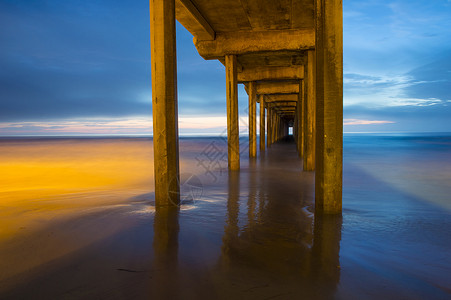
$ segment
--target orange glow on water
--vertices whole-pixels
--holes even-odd
[[[0,186],[3,197],[5,192],[14,193],[21,191],[35,191],[48,192],[89,188],[94,189],[112,185],[123,185],[136,184],[142,181],[152,179],[153,167],[153,156],[152,145],[150,141],[141,141],[133,143],[134,148],[120,141],[110,140],[87,140],[76,143],[60,140],[62,141],[48,141],[34,145],[35,143],[20,145],[1,145],[0,166],[2,170],[0,174]]]
[[[47,218],[52,215],[52,211],[57,210],[60,217],[63,210],[67,213],[85,207],[91,207],[106,203],[114,203],[115,199],[111,196],[120,193],[131,193],[139,189],[153,190],[153,156],[152,141],[144,139],[125,142],[119,139],[97,140],[85,139],[87,140],[36,140],[31,142],[11,141],[0,144],[0,208],[0,239],[13,235],[24,224],[43,217]],[[108,191],[109,197],[86,197],[90,194],[97,195],[103,191]],[[64,195],[75,195],[77,196],[65,200]],[[27,214],[30,210],[34,214]]]

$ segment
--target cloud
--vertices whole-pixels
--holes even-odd
[[[42,1],[10,1],[0,3],[0,37],[2,44],[0,51],[0,120],[5,121],[30,121],[46,119],[61,119],[86,116],[109,116],[138,115],[150,110],[150,99],[146,102],[142,102],[142,95],[146,94],[150,95],[150,65],[148,23],[146,23],[146,5],[112,3],[108,5],[102,1],[94,1],[81,5],[74,1]]]
[[[144,2],[127,3],[115,0],[111,1],[93,0],[80,5],[77,1],[10,1],[0,3],[0,39],[2,43],[0,50],[0,121],[26,121],[59,120],[78,118],[144,117],[152,114],[151,102],[150,49],[148,3]],[[225,114],[225,78],[224,67],[217,61],[205,61],[198,54],[192,42],[192,37],[182,26],[177,24],[179,113],[195,115],[204,114]]]
[[[147,130],[138,126],[110,123],[116,120],[151,120],[150,48],[148,3],[139,1],[126,2],[121,0],[59,1],[15,0],[0,2],[0,121],[25,125],[19,129],[15,127],[8,130],[53,130],[41,124],[51,124],[55,133],[59,126],[75,131],[75,126],[63,122],[73,120],[83,123],[83,131],[97,126],[105,131],[123,126],[127,130]],[[450,108],[451,62],[449,45],[451,45],[451,7],[448,2],[417,0],[371,1],[350,0],[344,3],[344,94],[345,116],[349,122],[389,120],[395,123],[379,123],[351,125],[372,128],[419,129],[451,131],[449,119]],[[217,61],[205,61],[198,54],[192,42],[192,36],[177,22],[178,99],[180,120],[184,117],[198,119],[209,117],[224,118],[226,114],[224,66]],[[225,126],[206,118],[212,128],[200,122],[181,123],[181,130],[216,130]],[[240,114],[245,117],[244,109],[247,105],[247,96],[241,85],[239,91]]]
[[[404,89],[412,84],[412,80],[410,76],[402,74],[400,75],[388,75],[374,76],[366,74],[348,73],[344,75],[344,105],[366,105],[370,107],[375,107],[393,105],[395,98],[405,97],[403,95]]]
[[[451,48],[441,53],[437,54],[433,61],[425,64],[414,69],[406,74],[412,78],[411,84],[405,88],[405,93],[406,97],[412,97],[432,99],[440,99],[444,101],[451,100],[451,94],[450,90],[451,84]]]
[[[354,125],[366,125],[383,124],[387,124],[396,123],[392,121],[378,120],[369,120],[351,119],[344,119],[343,125],[345,126]]]
[[[451,93],[449,88],[451,85],[451,55],[449,51],[445,51],[435,57],[434,61],[415,68],[408,72],[398,75],[383,75],[377,76],[365,74],[353,73],[348,73],[344,74],[344,89],[345,105],[362,105],[374,108],[385,106],[427,106],[444,104],[451,99]]]
[[[438,103],[440,104],[423,106],[413,105],[387,106],[374,108],[358,105],[353,105],[344,107],[344,119],[372,120],[388,120],[394,123],[374,124],[371,126],[362,126],[359,128],[363,131],[373,129],[383,131],[391,130],[400,131],[413,131],[420,132],[424,131],[447,132],[451,132],[451,123],[448,121],[451,114],[451,102],[442,102]]]
[[[43,135],[55,135],[78,134],[151,134],[151,121],[144,119],[136,119],[102,120],[76,120],[58,121],[40,122],[0,123],[0,135],[32,135],[36,134]]]
[[[100,135],[123,134],[138,134],[151,135],[153,132],[153,122],[150,116],[146,118],[139,117],[129,118],[90,118],[78,119],[37,121],[29,122],[0,122],[0,136],[21,135],[80,135],[86,135],[96,134]],[[227,121],[226,116],[208,117],[182,116],[179,116],[179,130],[181,134],[209,132],[212,133],[221,133],[226,129]],[[241,131],[247,131],[247,123],[245,124],[240,124]]]

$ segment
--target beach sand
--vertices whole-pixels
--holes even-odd
[[[182,203],[177,209],[154,209],[152,140],[147,138],[51,139],[5,139],[0,141],[0,260],[0,299],[290,299],[301,297],[308,299],[401,299],[450,299],[451,245],[451,228],[449,191],[451,179],[451,139],[410,139],[350,136],[345,138],[343,205],[343,216],[314,216],[314,172],[302,172],[302,164],[291,141],[279,142],[256,160],[248,161],[244,138],[240,173],[228,173],[225,158],[226,146],[222,138],[182,138],[180,142],[181,195]],[[432,185],[435,189],[426,190],[420,187]]]

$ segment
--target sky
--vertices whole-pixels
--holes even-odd
[[[87,0],[0,0],[0,136],[15,135],[152,134],[149,7],[148,1]],[[344,132],[451,132],[451,0],[343,0],[344,51]],[[199,56],[192,42],[192,35],[177,23],[177,50],[179,121],[180,134],[218,134],[224,131],[226,124],[225,73],[223,65],[217,61],[206,61]],[[247,107],[247,95],[241,84],[239,90],[239,108],[242,132],[246,133]]]

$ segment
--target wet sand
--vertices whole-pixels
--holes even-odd
[[[314,299],[450,299],[451,239],[450,199],[446,197],[451,179],[451,144],[447,138],[440,147],[424,148],[438,140],[394,141],[375,138],[345,137],[343,217],[314,216],[314,172],[304,172],[292,141],[279,142],[253,162],[249,161],[244,148],[241,172],[228,173],[223,158],[226,148],[220,138],[199,138],[181,139],[182,205],[177,209],[153,209],[152,142],[148,139],[0,140],[1,165],[3,173],[0,201],[0,299],[291,299],[295,298]],[[417,187],[435,183],[436,193],[427,193]],[[431,169],[432,155],[441,160]],[[429,157],[422,165],[420,157]]]

